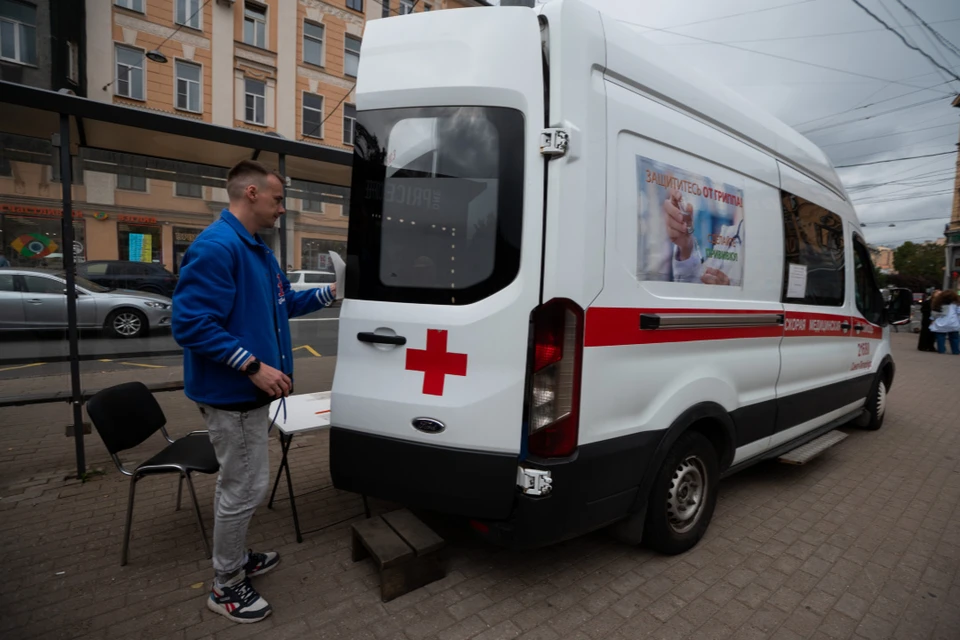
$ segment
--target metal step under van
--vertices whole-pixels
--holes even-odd
[[[779,462],[796,465],[803,465],[833,446],[847,438],[849,435],[843,432],[834,430],[827,433],[803,445],[784,454],[778,458]]]

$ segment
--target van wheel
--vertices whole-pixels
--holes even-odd
[[[877,382],[876,388],[866,402],[864,415],[858,421],[857,425],[866,430],[878,430],[882,427],[885,416],[887,389],[886,381],[881,376]]]
[[[666,457],[653,485],[647,511],[647,519],[644,535],[645,545],[658,552],[669,555],[680,554],[694,547],[702,537],[708,526],[715,508],[719,478],[719,466],[717,454],[709,440],[697,431],[686,431],[676,442]]]

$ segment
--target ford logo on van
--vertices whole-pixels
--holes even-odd
[[[445,430],[445,426],[442,422],[429,418],[421,418],[412,419],[412,423],[413,427],[422,432],[430,434],[436,434]]]

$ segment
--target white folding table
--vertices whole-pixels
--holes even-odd
[[[297,540],[302,543],[302,538],[288,460],[288,454],[294,435],[326,429],[330,427],[330,391],[317,393],[292,395],[285,399],[285,413],[280,400],[274,401],[270,407],[270,419],[276,418],[275,425],[278,430],[281,442],[282,458],[268,506],[271,510],[281,475],[285,473],[291,505]]]

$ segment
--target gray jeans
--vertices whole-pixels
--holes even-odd
[[[199,408],[204,418],[220,467],[214,501],[215,519],[213,538],[213,565],[218,583],[222,585],[238,573],[247,558],[246,535],[249,523],[257,507],[265,496],[269,486],[268,433],[269,421],[269,405],[249,412],[225,411],[201,404]]]

